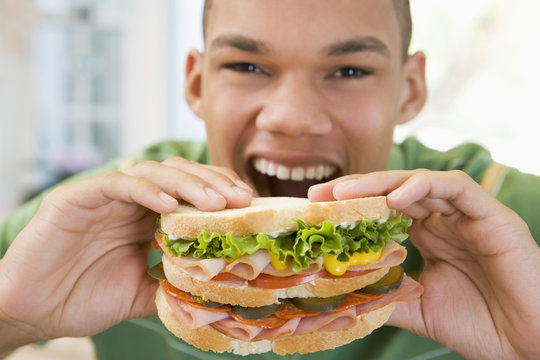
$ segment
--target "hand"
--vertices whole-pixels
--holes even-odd
[[[63,336],[84,336],[98,333],[125,319],[156,315],[154,297],[158,284],[146,274],[149,243],[155,231],[157,214],[174,211],[178,204],[176,198],[181,198],[204,210],[218,210],[226,207],[243,207],[251,203],[251,190],[232,171],[222,168],[202,165],[175,157],[162,163],[145,162],[123,171],[114,171],[77,183],[59,187],[46,196],[37,214],[17,237],[0,263],[0,354],[23,344]]]
[[[495,359],[540,358],[540,251],[523,220],[515,213],[500,203],[464,173],[459,171],[443,172],[419,170],[380,172],[364,175],[353,175],[312,187],[308,193],[311,201],[339,200],[366,196],[387,195],[388,206],[396,209],[415,220],[409,232],[410,239],[420,252],[425,261],[425,266],[419,280],[425,287],[423,297],[415,301],[398,303],[388,323],[433,339],[468,358],[479,359]]]

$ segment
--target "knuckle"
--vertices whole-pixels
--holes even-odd
[[[111,170],[97,176],[97,179],[103,183],[106,184],[114,183],[114,182],[119,180],[119,179],[124,177],[125,175],[122,171],[118,170]]]
[[[432,171],[426,168],[416,168],[418,169],[414,169],[413,172],[414,175],[424,175],[429,173],[432,172]]]
[[[62,198],[66,192],[66,191],[69,186],[70,185],[60,185],[55,187],[50,191],[45,193],[43,197],[42,203],[46,205],[47,204],[56,200],[54,199]]]
[[[469,175],[465,172],[463,170],[459,170],[455,169],[457,170],[451,170],[449,171],[450,175],[456,179],[457,180],[466,181],[470,181],[471,179]]]
[[[228,177],[233,178],[239,179],[239,178],[235,171],[229,168],[220,166],[208,165],[209,168],[213,170],[221,172],[228,176]]]
[[[158,166],[161,164],[157,161],[152,160],[148,160],[143,162],[142,162],[136,165],[138,167],[153,167]]]
[[[139,172],[143,172],[148,171],[155,168],[161,164],[158,161],[148,160],[143,162],[142,162],[135,165],[134,166],[121,171],[122,173],[127,174],[131,174]]]
[[[194,163],[191,161],[181,157],[176,156],[167,159],[162,162],[163,165],[170,166],[180,166],[189,164]]]

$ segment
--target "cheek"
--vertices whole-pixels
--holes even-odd
[[[339,121],[341,133],[347,146],[347,150],[350,164],[349,168],[352,173],[362,173],[381,170],[386,168],[389,155],[393,140],[393,132],[395,121],[397,114],[393,106],[380,99],[385,99],[375,94],[358,97],[348,105],[347,111],[341,111],[342,116]]]
[[[253,110],[248,106],[250,102],[243,97],[233,91],[222,90],[211,96],[206,96],[204,106],[204,115],[209,149],[212,162],[216,165],[225,166],[233,168],[235,163],[234,156],[240,152],[236,149],[240,143],[244,133],[250,122],[252,116]]]
[[[355,139],[367,141],[374,141],[382,136],[387,136],[391,133],[395,123],[396,113],[389,105],[384,103],[378,95],[369,95],[367,96],[358,97],[354,100],[352,100],[346,104],[342,104],[337,108],[341,109],[337,117],[343,129],[345,136],[353,140]]]

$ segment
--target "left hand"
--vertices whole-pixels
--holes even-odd
[[[425,262],[420,281],[424,287],[424,296],[414,301],[397,303],[396,308],[387,324],[403,328],[425,337],[429,337],[468,358],[481,359],[507,359],[540,358],[540,248],[533,239],[525,222],[514,212],[499,202],[462,171],[437,172],[425,170],[377,172],[364,175],[351,175],[312,187],[309,192],[310,201],[327,201],[379,195],[386,195],[388,206],[402,212],[415,221],[409,231],[411,241],[419,250]]]

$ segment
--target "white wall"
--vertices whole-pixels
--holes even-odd
[[[540,75],[540,53],[537,48],[540,43],[540,24],[537,19],[540,8],[540,2],[523,0],[456,0],[452,1],[415,0],[411,2],[415,25],[412,50],[425,50],[427,54],[427,76],[430,94],[425,109],[416,120],[397,130],[397,139],[413,133],[427,144],[440,149],[445,149],[458,142],[470,140],[481,143],[490,149],[495,160],[518,168],[524,171],[540,174],[538,135],[540,116],[538,110]]]
[[[123,52],[123,82],[122,91],[123,95],[122,134],[122,154],[127,156],[136,153],[143,147],[162,139],[169,130],[167,126],[171,113],[169,94],[170,68],[170,59],[172,55],[170,44],[170,2],[165,0],[154,1],[142,0],[132,0],[125,18],[125,40]]]
[[[33,112],[32,65],[30,59],[30,51],[29,34],[25,26],[33,20],[25,16],[30,14],[31,8],[24,5],[20,8],[11,10],[0,6],[0,37],[0,220],[6,215],[9,210],[17,205],[22,194],[28,190],[28,184],[30,180],[28,176],[31,165],[31,154],[36,151],[32,141],[34,137]],[[7,36],[7,32],[15,32],[16,36]]]
[[[173,134],[176,138],[185,139],[205,139],[204,123],[194,115],[188,107],[184,99],[185,69],[185,62],[186,54],[192,49],[197,49],[202,51],[203,47],[202,25],[202,16],[203,0],[176,1],[172,0],[173,7],[172,12],[174,19],[172,26],[172,40],[175,50],[171,67],[171,75],[173,80],[171,84],[171,97],[173,108],[173,115],[169,128],[173,130]]]

